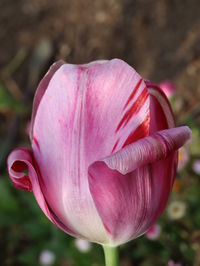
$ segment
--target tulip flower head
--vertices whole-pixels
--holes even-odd
[[[39,85],[34,98],[30,135],[32,149],[18,148],[12,151],[8,158],[8,170],[15,187],[33,192],[38,203],[45,214],[54,224],[67,233],[73,236],[106,245],[116,246],[135,238],[146,232],[150,226],[154,224],[165,208],[175,177],[177,166],[177,151],[190,137],[191,133],[188,127],[175,127],[173,115],[169,102],[163,92],[156,86],[146,81],[131,67],[121,60],[116,59],[109,61],[97,61],[83,65],[71,65],[60,61],[54,64]],[[28,168],[28,175],[23,172]]]

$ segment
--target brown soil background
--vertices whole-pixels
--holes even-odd
[[[155,82],[159,82],[168,79],[173,81],[177,87],[177,101],[175,109],[179,121],[183,121],[183,117],[189,113],[199,111],[200,89],[200,0],[161,0],[157,1],[149,0],[78,0],[71,1],[67,0],[0,0],[0,70],[3,71],[20,49],[24,49],[27,53],[24,60],[11,76],[11,82],[6,82],[10,85],[10,90],[19,97],[24,94],[28,86],[30,97],[25,97],[27,104],[31,106],[33,94],[40,79],[53,61],[62,58],[71,63],[84,63],[92,60],[101,59],[121,58],[134,67],[142,76]],[[47,41],[51,48],[44,65],[38,74],[37,65],[31,66],[33,53],[43,38]],[[0,117],[2,122],[6,124],[10,117]],[[36,68],[35,75],[30,75],[30,68]],[[2,132],[6,133],[4,128]]]

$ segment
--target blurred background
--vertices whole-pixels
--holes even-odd
[[[177,125],[187,124],[192,128],[193,134],[192,141],[179,151],[179,168],[171,196],[166,210],[156,225],[145,235],[120,247],[120,266],[182,266],[200,266],[200,103],[200,0],[73,0],[0,0],[0,265],[5,266],[13,265],[28,266],[42,265],[75,266],[103,266],[104,261],[101,247],[82,241],[76,241],[62,232],[50,223],[39,208],[34,199],[32,194],[14,189],[6,171],[6,159],[9,152],[13,147],[22,146],[29,146],[28,129],[31,113],[33,96],[38,83],[53,62],[61,58],[71,63],[83,63],[98,59],[121,58],[130,64],[144,77],[158,83],[167,94],[171,102],[176,117]]]

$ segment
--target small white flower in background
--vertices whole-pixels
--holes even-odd
[[[181,147],[178,151],[178,171],[182,170],[186,165],[188,163],[189,159],[189,155],[187,149],[185,147]]]
[[[170,260],[167,265],[168,266],[182,266],[182,264],[178,263],[176,263],[172,260]]]
[[[52,251],[48,250],[43,250],[40,254],[39,261],[41,265],[45,265],[49,266],[47,265],[52,265],[55,261],[55,255]]]
[[[200,175],[200,160],[195,160],[192,167],[193,171],[197,174]]]
[[[148,230],[145,235],[148,239],[152,240],[156,240],[160,235],[161,230],[160,225],[156,224],[155,224],[151,226]]]
[[[81,239],[75,239],[75,245],[78,250],[82,252],[86,252],[90,251],[91,247],[91,243],[89,241]]]
[[[186,204],[184,202],[178,201],[174,201],[170,203],[167,209],[167,213],[169,218],[173,220],[176,220],[181,218],[185,215],[186,209]]]

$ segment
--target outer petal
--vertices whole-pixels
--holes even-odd
[[[129,66],[121,60],[112,60],[106,63],[100,62],[96,62],[92,64],[77,66],[71,65],[63,65],[55,74],[52,78],[38,108],[33,129],[33,141],[32,145],[35,159],[37,160],[44,181],[43,190],[48,203],[62,221],[69,221],[70,227],[77,229],[80,234],[84,237],[97,242],[108,243],[108,235],[103,225],[96,208],[89,190],[88,181],[88,166],[95,161],[117,151],[136,140],[149,134],[149,96],[145,84],[139,75]]]
[[[115,154],[100,161],[93,163],[89,168],[89,183],[91,192],[100,215],[101,216],[105,226],[114,238],[114,243],[119,244],[139,235],[145,231],[148,227],[154,213],[153,208],[158,210],[154,204],[156,204],[156,197],[159,193],[156,188],[154,186],[151,182],[158,182],[158,175],[151,176],[152,172],[147,164],[153,163],[166,158],[175,150],[182,146],[189,137],[191,133],[188,127],[180,127],[157,132],[150,136],[139,140],[127,146]],[[161,171],[168,171],[165,168]]]
[[[40,207],[45,214],[49,219],[49,220],[55,224],[61,229],[70,234],[77,237],[79,236],[76,232],[72,230],[61,222],[51,209],[49,207],[42,192],[38,177],[38,175],[35,169],[32,154],[28,149],[24,148],[20,148],[13,150],[10,154],[7,162],[9,175],[15,186],[15,187],[26,190],[31,191],[33,191],[35,197]],[[27,176],[25,172],[25,171],[28,170],[29,174]]]

